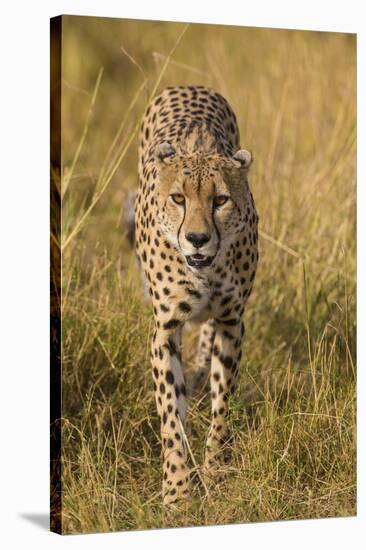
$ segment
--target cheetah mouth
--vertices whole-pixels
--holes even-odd
[[[214,258],[214,256],[205,256],[201,254],[197,253],[197,254],[186,256],[186,260],[189,266],[200,268],[205,267],[211,265],[212,262]]]

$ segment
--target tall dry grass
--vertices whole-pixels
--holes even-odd
[[[194,25],[91,18],[65,17],[63,26],[62,175],[62,210],[63,460],[63,531],[69,533],[174,526],[355,515],[356,508],[355,469],[355,261],[355,36],[341,34]],[[148,98],[166,85],[200,83],[217,88],[229,101],[238,115],[243,145],[253,151],[255,160],[250,181],[260,218],[260,262],[255,288],[247,307],[245,351],[238,388],[231,400],[231,427],[235,435],[229,476],[208,497],[198,488],[192,502],[175,514],[162,508],[160,493],[161,471],[159,432],[149,367],[149,340],[153,324],[149,306],[142,300],[136,263],[126,239],[125,210],[127,192],[137,187],[137,147],[136,130]],[[203,445],[209,422],[209,405],[190,401],[191,449],[198,464],[202,461]],[[197,338],[195,332],[186,335],[187,350],[191,350]],[[186,352],[188,368],[193,363],[192,351]]]

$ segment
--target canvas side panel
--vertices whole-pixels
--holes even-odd
[[[60,191],[61,171],[61,67],[62,45],[62,17],[51,18],[50,33],[50,117],[51,124],[50,133],[50,530],[62,534],[62,517],[61,513],[62,505],[61,460],[61,252],[60,248],[61,238],[61,195]]]

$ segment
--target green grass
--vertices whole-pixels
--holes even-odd
[[[185,25],[66,17],[64,28],[63,86],[63,173],[61,183],[63,198],[63,296],[63,420],[62,505],[63,531],[68,533],[355,515],[356,511],[355,357],[356,339],[355,292],[355,38],[349,35],[191,25],[178,42]],[[260,261],[255,286],[245,314],[246,338],[238,388],[231,400],[232,460],[226,480],[206,497],[199,485],[190,503],[175,513],[163,508],[161,500],[161,450],[149,362],[152,316],[149,305],[143,300],[134,254],[127,245],[124,207],[128,190],[136,189],[137,140],[134,133],[149,96],[168,84],[202,83],[214,87],[227,97],[237,114],[244,146],[253,151],[255,160],[250,181],[260,219]],[[194,458],[200,465],[209,421],[209,405],[190,401],[188,417],[192,427],[190,441]],[[185,335],[187,366],[192,367],[196,330]]]

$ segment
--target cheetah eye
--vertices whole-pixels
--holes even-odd
[[[170,195],[172,199],[175,203],[179,205],[183,205],[185,202],[185,197],[181,194],[175,193],[177,194],[174,194]]]
[[[219,207],[224,205],[229,199],[229,197],[224,195],[219,195],[215,197],[213,202],[214,206],[215,207]]]

